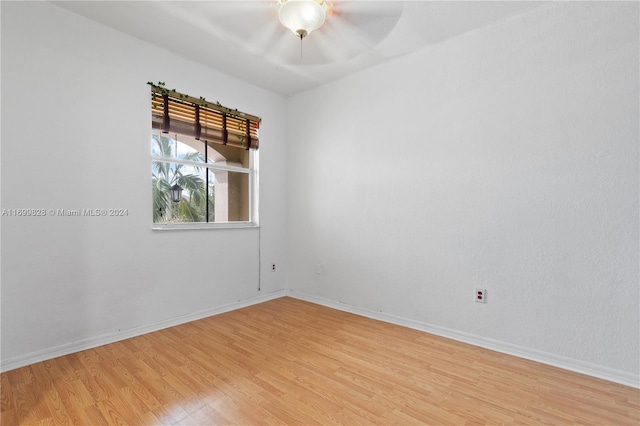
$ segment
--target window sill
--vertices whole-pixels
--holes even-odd
[[[251,222],[230,222],[226,223],[198,223],[176,224],[152,224],[152,231],[165,231],[188,230],[197,230],[220,229],[234,229],[255,228],[259,228],[259,224]]]

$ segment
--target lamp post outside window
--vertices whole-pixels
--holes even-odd
[[[171,197],[172,201],[176,203],[180,201],[183,188],[178,185],[179,184],[174,184],[170,189],[171,193]]]

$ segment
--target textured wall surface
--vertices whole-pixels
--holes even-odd
[[[289,197],[289,284],[294,291],[413,320],[638,375],[639,362],[638,187],[639,180],[638,3],[581,2],[549,4],[489,28],[472,33],[297,96],[289,101],[288,141],[290,162]],[[488,304],[473,303],[474,287],[488,289]]]
[[[46,209],[111,208],[129,209],[126,217],[2,217],[2,361],[101,335],[152,324],[282,289],[286,267],[285,221],[282,212],[285,201],[285,99],[193,63],[85,19],[47,2],[2,2],[2,208],[42,208]],[[202,96],[262,117],[261,136],[261,229],[249,229],[164,232],[151,231],[150,90],[146,81],[165,81],[168,87],[196,96]],[[277,272],[263,274],[259,294],[259,251],[264,257],[262,265],[266,272],[273,260],[281,265]]]

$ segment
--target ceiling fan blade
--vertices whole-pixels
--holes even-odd
[[[345,1],[332,3],[327,21],[339,26],[339,31],[347,35],[347,31],[354,37],[376,44],[386,37],[393,29],[402,15],[404,8],[404,3],[396,1],[389,2],[385,1]]]
[[[278,14],[277,2],[273,0],[249,1],[235,1],[195,2],[201,4],[202,12],[206,16],[210,23],[222,29],[229,34],[234,34],[230,38],[234,39],[242,44],[253,45],[265,44],[265,37],[270,37],[277,29],[278,19],[277,12]],[[236,36],[240,33],[240,37]]]

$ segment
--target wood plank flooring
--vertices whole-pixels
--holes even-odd
[[[27,366],[0,374],[1,425],[60,424],[95,425],[109,424],[252,425],[275,424],[315,425],[396,424],[571,424],[640,425],[640,390],[635,389],[362,317],[286,297],[157,332]]]

